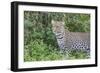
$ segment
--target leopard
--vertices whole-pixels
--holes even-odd
[[[52,29],[55,36],[57,40],[57,42],[61,52],[63,52],[67,51],[67,53],[71,50],[77,50],[75,51],[84,50],[89,56],[90,54],[90,32],[70,32],[67,27],[67,29],[66,30],[64,21],[55,21],[53,20],[51,21],[52,25]]]

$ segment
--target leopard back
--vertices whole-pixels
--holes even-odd
[[[73,49],[79,50],[83,50],[87,52],[91,51],[90,50],[90,33],[88,32],[70,32],[68,33],[67,31],[66,36],[67,44],[68,48]]]

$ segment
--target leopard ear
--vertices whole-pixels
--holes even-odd
[[[65,25],[65,24],[62,20],[61,23],[60,21],[61,25]]]
[[[64,25],[65,23],[63,20],[62,24]]]
[[[53,20],[52,19],[51,24],[54,24],[56,22]]]

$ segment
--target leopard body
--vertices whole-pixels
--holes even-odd
[[[67,51],[71,49],[78,50],[83,50],[89,53],[90,53],[90,33],[88,32],[71,32],[65,29],[64,26],[64,22],[58,21],[52,21],[52,28],[53,32],[56,37],[60,50],[67,50]]]

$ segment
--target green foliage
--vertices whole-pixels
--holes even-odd
[[[68,27],[68,31],[69,30],[73,32],[89,32],[90,30],[90,15],[88,14],[78,14],[72,13],[74,14],[70,13],[69,14],[65,14],[65,20],[64,18],[66,27]]]
[[[51,45],[47,46],[47,44],[43,43],[44,42],[40,40],[36,40],[34,41],[33,41],[28,45],[24,47],[25,49],[24,58],[25,56],[24,60],[25,58],[25,61],[40,61],[44,60],[42,61],[47,60],[56,60],[61,58],[61,54],[55,49],[56,50],[52,50],[53,47]]]
[[[71,31],[76,32],[89,32],[90,30],[90,15],[88,14],[80,14],[70,13],[66,13],[50,12],[36,12],[28,11],[24,11],[24,61],[39,61],[44,60],[42,61],[51,60],[55,60],[72,59],[79,59],[83,58],[81,59],[88,58],[85,55],[87,54],[83,52],[71,52],[68,58],[66,54],[61,54],[59,51],[59,49],[56,38],[52,31],[52,27],[51,20],[54,20],[61,21],[65,22],[65,28]]]
[[[72,59],[85,59],[89,58],[86,52],[82,50],[77,51],[75,50],[71,50],[69,54],[69,57],[67,58]]]

